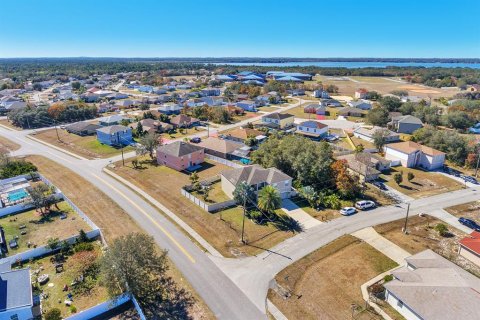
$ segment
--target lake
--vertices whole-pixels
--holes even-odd
[[[480,69],[480,63],[456,63],[438,62],[434,63],[422,62],[352,62],[344,61],[340,62],[330,61],[324,61],[318,62],[287,62],[283,63],[245,62],[233,62],[211,63],[217,65],[251,66],[280,67],[304,67],[308,66],[337,68],[341,67],[348,68],[385,68],[389,66],[402,67],[414,67],[439,68],[437,67],[446,68],[467,68]]]

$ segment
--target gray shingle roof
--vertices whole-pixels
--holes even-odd
[[[112,126],[104,127],[97,129],[97,132],[100,132],[108,134],[114,134],[118,132],[126,131],[127,130],[131,130],[131,129],[125,126],[121,125],[114,125]]]
[[[101,126],[99,125],[87,122],[78,122],[76,123],[71,124],[67,126],[66,125],[66,129],[72,131],[86,131],[86,130],[90,131],[94,131],[97,129],[101,128]]]
[[[158,147],[158,152],[163,152],[163,153],[178,157],[184,156],[203,149],[202,147],[179,141],[177,141],[170,144]]]
[[[404,123],[415,124],[423,125],[422,121],[418,118],[410,115],[407,115],[403,116],[393,117],[392,120],[400,123]]]
[[[440,319],[445,320],[468,319],[480,319],[480,279],[471,274],[449,261],[430,250],[426,250],[406,259],[409,265],[414,266],[414,270],[404,267],[391,272],[396,279],[385,284],[386,289],[410,308],[423,319],[427,320]]]
[[[225,171],[220,174],[223,176],[234,185],[236,185],[243,181],[250,185],[256,185],[265,182],[269,184],[277,183],[283,181],[292,179],[292,178],[279,170],[275,168],[271,168],[265,169],[258,165],[252,165]]]
[[[0,311],[2,311],[32,305],[32,291],[30,275],[30,269],[21,269],[19,270],[14,270],[0,273]]]
[[[265,116],[263,117],[265,118],[277,119],[280,120],[289,118],[294,117],[294,115],[286,113],[273,113]]]

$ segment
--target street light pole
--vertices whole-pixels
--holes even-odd
[[[410,203],[408,203],[407,206],[407,210],[406,215],[405,222],[403,230],[404,234],[407,234],[407,224],[409,215]]]

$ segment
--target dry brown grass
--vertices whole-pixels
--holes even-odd
[[[2,119],[1,121],[0,119],[0,125],[2,125],[11,129],[17,130],[18,131],[23,129],[18,127],[17,127],[13,125],[10,121],[6,119]]]
[[[362,311],[365,305],[361,293],[360,286],[367,281],[381,273],[395,267],[396,263],[367,244],[354,237],[347,235],[332,242],[291,265],[279,273],[275,279],[281,287],[292,294],[290,298],[285,299],[276,292],[270,289],[269,297],[276,306],[290,319],[352,319],[352,303],[360,307],[355,310],[355,319],[381,319],[381,317],[368,311]]]
[[[83,211],[88,215],[101,230],[108,243],[111,243],[115,238],[135,232],[144,232],[129,215],[110,198],[97,188],[80,176],[72,171],[42,156],[30,156],[26,159],[36,165],[41,173],[55,185]],[[197,294],[174,264],[170,262],[170,268],[169,273],[179,286],[192,293],[196,302],[191,308],[190,314],[196,319],[215,319],[214,315]]]
[[[480,222],[480,201],[475,201],[473,202],[465,203],[460,205],[449,207],[445,209],[448,212],[453,215],[457,217],[464,217],[475,220],[475,221]]]
[[[20,145],[2,136],[0,136],[0,152],[4,153],[5,152],[14,151],[20,149]]]
[[[385,180],[387,185],[399,191],[404,194],[414,198],[420,198],[462,189],[464,186],[455,180],[438,173],[425,171],[417,169],[400,167],[391,168],[390,173],[383,173],[380,177]],[[403,182],[399,185],[395,182],[393,178],[396,173],[400,173],[403,172]],[[410,183],[407,178],[408,172],[412,172],[415,177]]]
[[[126,166],[122,166],[119,162],[114,170],[118,174],[143,190],[156,199],[177,215],[219,251],[224,255],[230,257],[241,255],[253,255],[273,246],[291,236],[291,232],[279,231],[271,226],[260,226],[247,219],[245,223],[245,229],[251,245],[247,247],[240,242],[240,224],[242,211],[235,208],[222,211],[214,214],[206,212],[183,196],[180,192],[182,186],[190,184],[189,175],[185,173],[176,171],[164,166],[159,166],[146,159],[141,160],[143,169],[134,169],[130,161],[126,161]],[[222,171],[231,168],[214,162],[206,161],[202,170],[197,171],[200,181],[217,175]]]

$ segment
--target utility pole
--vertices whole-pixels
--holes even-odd
[[[480,148],[477,153],[477,159],[475,173],[475,177],[477,177],[477,175],[480,159]]]
[[[405,222],[403,230],[404,235],[405,234],[407,234],[407,224],[409,215],[410,203],[408,203],[407,206],[407,210],[406,215]]]
[[[244,190],[243,199],[243,212],[242,227],[241,240],[243,244],[246,244],[244,238],[244,227],[245,223],[246,209],[246,198],[247,194],[246,190]]]
[[[124,154],[123,145],[120,141],[120,136],[118,131],[117,134],[117,143],[121,144],[120,145],[122,158],[122,163],[124,167],[125,165]]]
[[[61,141],[59,135],[57,126],[55,123],[55,129],[57,137],[57,140],[60,141]]]

